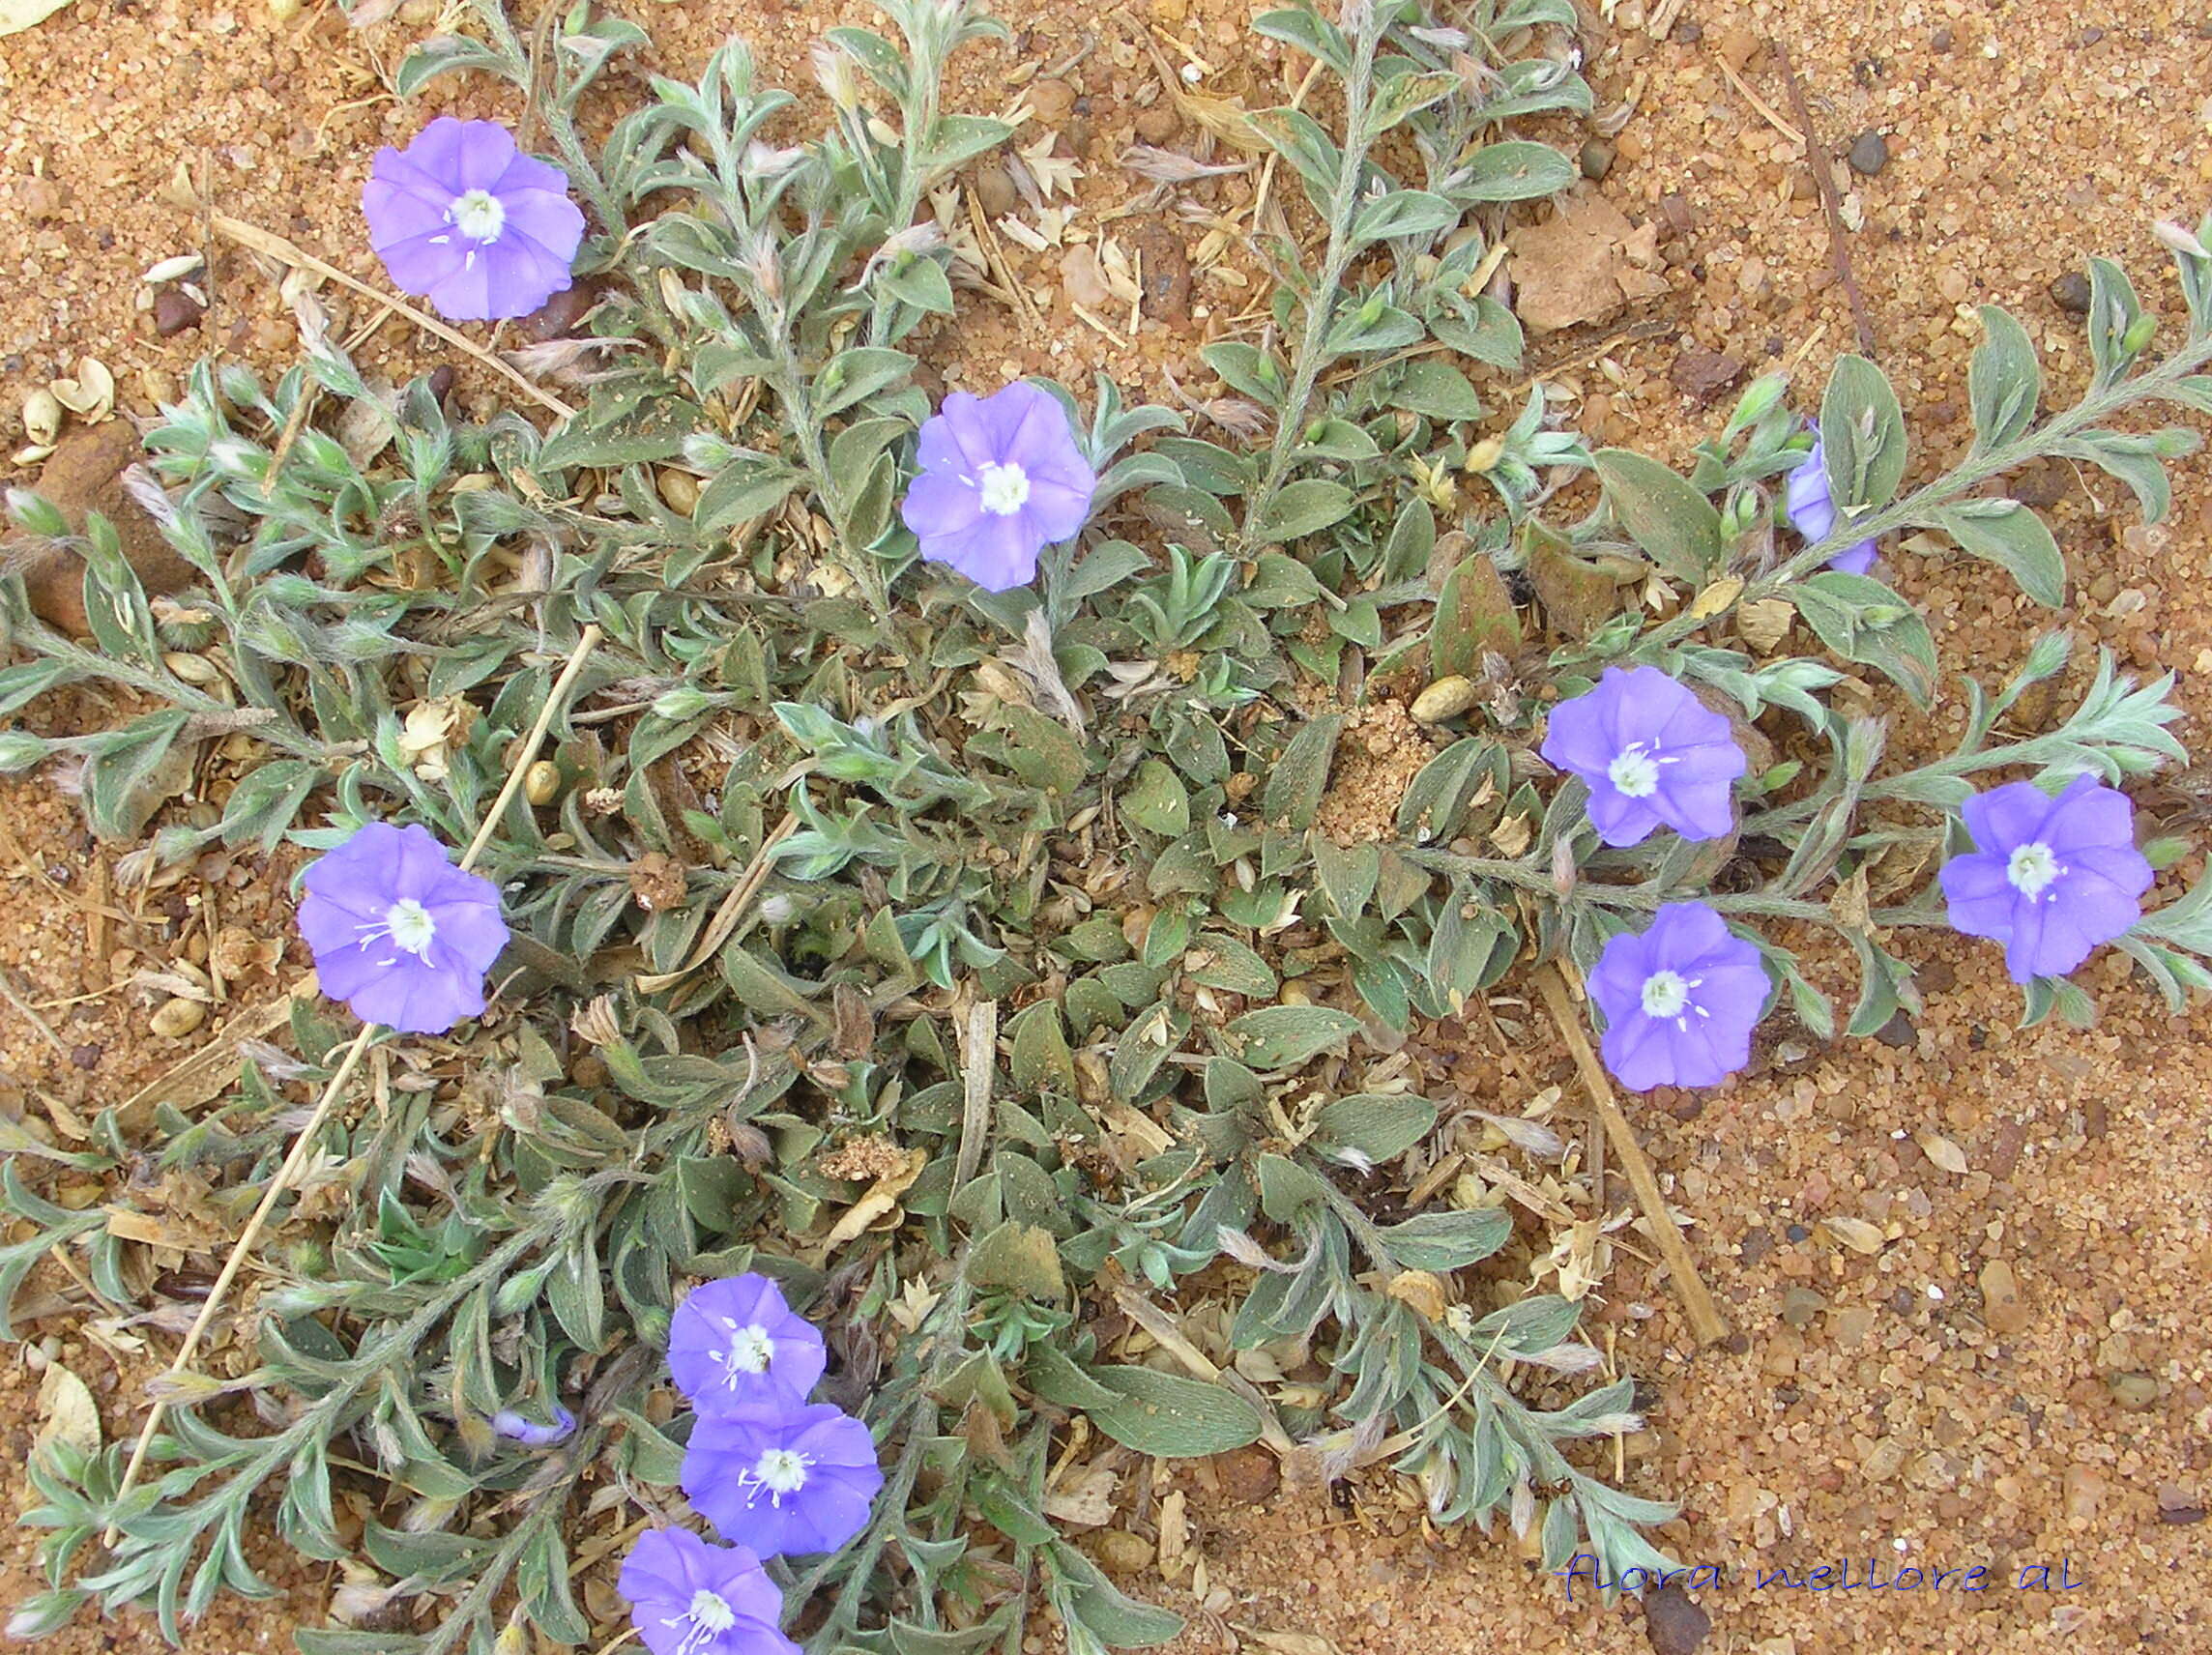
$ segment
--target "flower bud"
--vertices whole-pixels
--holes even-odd
[[[711,710],[715,704],[713,698],[691,686],[684,685],[665,692],[653,703],[652,711],[655,715],[668,722],[682,722],[695,717]]]
[[[2121,336],[2122,349],[2131,354],[2139,352],[2149,344],[2156,332],[2156,316],[2146,313],[2137,317]]]
[[[25,488],[9,488],[4,496],[9,518],[24,533],[54,538],[66,537],[69,532],[68,521],[58,508],[39,494]]]
[[[0,774],[17,774],[34,767],[47,757],[50,749],[44,740],[23,732],[12,731],[0,733]]]

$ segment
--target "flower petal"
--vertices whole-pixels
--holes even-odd
[[[1039,543],[1019,515],[1000,516],[984,513],[968,529],[921,537],[920,547],[923,558],[948,566],[990,592],[1003,592],[1025,585],[1035,577]]]
[[[967,479],[946,472],[931,471],[914,479],[901,505],[901,518],[918,539],[965,534],[985,516],[978,488]]]

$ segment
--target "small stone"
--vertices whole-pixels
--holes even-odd
[[[86,1043],[73,1048],[70,1053],[71,1062],[80,1069],[89,1070],[98,1066],[103,1055],[102,1045],[96,1043]]]
[[[1757,34],[1748,27],[1739,24],[1726,30],[1720,40],[1717,50],[1720,58],[1732,69],[1741,73],[1760,50],[1761,44]]]
[[[2123,1408],[2133,1411],[2143,1411],[2155,1407],[2159,1399],[2160,1389],[2157,1379],[2151,1374],[2140,1372],[2123,1372],[2108,1375],[2106,1383],[2115,1403]]]
[[[2196,1495],[2174,1484],[2160,1484],[2156,1492],[2156,1500],[2160,1522],[2171,1524],[2191,1524],[2203,1521],[2208,1511]]]
[[[1281,1483],[1281,1467],[1276,1456],[1266,1449],[1254,1445],[1215,1455],[1209,1462],[1224,1496],[1236,1503],[1246,1505],[1261,1505],[1275,1494]]]
[[[587,281],[573,283],[568,288],[552,295],[537,309],[520,318],[516,325],[519,332],[534,341],[540,342],[573,336],[586,316],[598,301],[599,292],[596,284]]]
[[[2015,1271],[2004,1260],[1993,1260],[1984,1265],[1979,1274],[1979,1284],[1984,1300],[1983,1317],[1992,1330],[2001,1335],[2015,1334],[2025,1328],[2029,1319],[2028,1307],[2020,1291]]]
[[[180,592],[199,578],[199,572],[170,547],[154,521],[121,485],[121,472],[143,455],[138,434],[128,421],[115,420],[68,434],[47,459],[32,487],[60,509],[76,533],[87,510],[100,510],[116,528],[125,556],[149,595],[165,595]],[[73,637],[88,632],[83,595],[83,565],[76,551],[63,545],[44,545],[33,549],[18,562],[32,611],[49,625]]]
[[[1743,363],[1732,356],[1692,346],[1679,352],[1670,371],[1671,380],[1678,391],[1703,404],[1711,402],[1741,378],[1744,371]]]
[[[1670,1583],[1648,1594],[1644,1604],[1645,1634],[1653,1655],[1694,1655],[1703,1647],[1712,1629],[1710,1615],[1688,1597],[1679,1584]]]
[[[1948,26],[1936,29],[1931,39],[1931,49],[1939,54],[1949,53],[1953,49],[1955,43],[1955,35],[1953,30]]]
[[[207,1008],[203,1002],[177,997],[168,1001],[155,1012],[150,1022],[151,1031],[164,1038],[181,1038],[191,1033],[205,1021]]]
[[[535,808],[548,804],[560,794],[561,774],[558,764],[548,760],[538,760],[531,765],[525,775],[524,791],[527,801]]]
[[[1047,127],[1055,127],[1064,121],[1073,110],[1076,100],[1076,90],[1065,81],[1052,79],[1037,81],[1030,90],[1028,102],[1033,112],[1040,124]]]
[[[1175,105],[1164,100],[1138,113],[1134,125],[1134,132],[1139,141],[1154,145],[1165,145],[1176,136],[1180,127],[1180,117]]]
[[[1615,159],[1615,146],[1602,140],[1593,138],[1584,143],[1579,151],[1578,161],[1583,177],[1593,182],[1601,182],[1608,176]]]
[[[2051,298],[2061,310],[2081,316],[2089,311],[2092,301],[2091,287],[2086,276],[2080,272],[2069,272],[2054,280],[2048,290]]]
[[[2093,1522],[2097,1518],[2106,1486],[2104,1476],[2083,1464],[2068,1466],[2063,1478],[2064,1507],[2067,1518],[2072,1521],[2085,1523]]]
[[[655,478],[657,491],[670,509],[681,516],[689,517],[696,508],[702,491],[698,479],[691,474],[671,468],[661,468]]]
[[[1063,294],[1071,304],[1094,309],[1109,304],[1111,294],[1093,247],[1080,244],[1068,248],[1060,261],[1060,271]]]
[[[1785,1292],[1780,1317],[1790,1326],[1800,1329],[1807,1327],[1824,1308],[1825,1302],[1821,1294],[1812,1289],[1800,1286],[1793,1286]]]
[[[1671,37],[1674,44],[1686,46],[1696,45],[1701,43],[1703,37],[1702,26],[1693,19],[1684,18],[1677,22]]]
[[[1878,131],[1866,131],[1854,139],[1847,155],[1847,160],[1851,169],[1863,176],[1872,177],[1878,175],[1887,164],[1889,153],[1886,137]]]
[[[205,306],[181,288],[165,287],[155,296],[153,310],[156,332],[160,337],[168,338],[197,327],[205,312]]]
[[[1808,1239],[1812,1233],[1808,1227],[1794,1223],[1786,1227],[1786,1238],[1792,1243],[1801,1243]]]
[[[1883,1044],[1896,1049],[1911,1049],[1917,1047],[1917,1033],[1907,1014],[1901,1010],[1877,1031],[1874,1037]]]
[[[435,401],[442,403],[451,393],[457,377],[456,371],[451,363],[440,363],[432,369],[428,377],[427,389]]]
[[[979,169],[975,181],[976,201],[988,218],[996,219],[1014,212],[1019,200],[1018,190],[1008,170],[1003,162],[995,161]]]

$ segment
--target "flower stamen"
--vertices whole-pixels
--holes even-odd
[[[445,216],[463,235],[480,244],[497,243],[504,230],[507,215],[505,204],[488,190],[480,188],[470,189],[455,198]]]
[[[1019,511],[1029,499],[1031,491],[1030,479],[1021,465],[1013,462],[984,464],[978,468],[980,504],[985,511],[998,516],[1009,516]]]
[[[2037,840],[2017,845],[2010,854],[2006,869],[2007,881],[2030,901],[2040,900],[2067,870],[2048,844]]]

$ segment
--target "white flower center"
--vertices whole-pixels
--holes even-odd
[[[767,1372],[772,1357],[773,1342],[764,1325],[756,1323],[736,1329],[724,1362],[730,1373],[730,1383],[735,1386],[737,1374],[758,1375]]]
[[[2037,898],[2066,871],[2050,846],[2042,842],[2029,842],[2017,846],[2011,853],[2007,867],[2007,879],[2012,886],[2032,901]]]
[[[1009,462],[1004,464],[984,464],[979,469],[980,500],[984,510],[998,516],[1010,516],[1022,508],[1030,497],[1031,487],[1027,474],[1019,464]]]
[[[1678,973],[1670,970],[1660,970],[1646,978],[1641,990],[1641,1004],[1645,1014],[1656,1019],[1667,1020],[1680,1017],[1688,1006],[1690,990],[1693,985]]]
[[[701,1589],[693,1595],[686,1611],[686,1617],[703,1630],[716,1634],[729,1630],[737,1624],[735,1611],[725,1599],[711,1591]]]
[[[399,948],[425,960],[437,929],[432,915],[419,902],[412,898],[400,900],[388,910],[385,918],[385,931]]]
[[[503,232],[507,216],[504,204],[487,190],[474,188],[455,198],[448,210],[447,218],[465,236],[480,243],[495,243]]]
[[[796,1451],[788,1449],[771,1449],[763,1452],[754,1467],[754,1477],[779,1502],[782,1495],[796,1494],[803,1488],[807,1480],[807,1460]]]
[[[1631,744],[1608,766],[1608,779],[1622,796],[1632,798],[1646,798],[1657,791],[1659,780],[1659,761],[1644,749],[1644,743]]]

